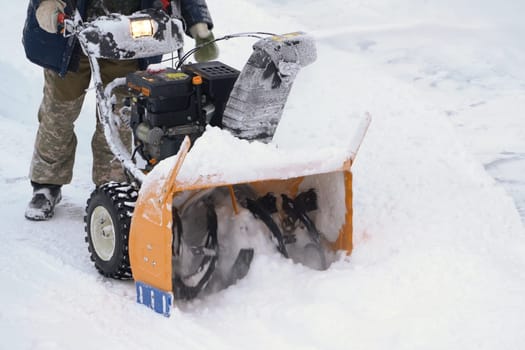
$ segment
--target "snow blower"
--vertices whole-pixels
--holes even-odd
[[[351,166],[368,125],[368,118],[357,129],[347,148],[338,156],[321,148],[317,158],[306,157],[298,150],[295,156],[282,151],[271,143],[294,79],[301,68],[316,60],[316,50],[313,38],[301,32],[279,35],[263,33],[244,33],[216,39],[223,40],[239,36],[253,36],[258,38],[251,55],[241,72],[219,61],[186,65],[186,60],[198,47],[187,53],[183,52],[183,25],[180,19],[153,8],[127,16],[117,14],[101,17],[91,22],[83,22],[78,15],[65,21],[65,34],[77,38],[91,65],[99,115],[110,148],[129,176],[129,183],[106,183],[94,190],[87,202],[85,221],[89,252],[96,269],[105,277],[136,280],[137,301],[165,315],[169,315],[173,300],[189,300],[208,291],[229,286],[247,274],[254,255],[254,247],[226,243],[236,239],[227,231],[248,216],[259,224],[258,230],[266,231],[276,250],[286,258],[310,256],[314,269],[327,269],[330,262],[327,252],[341,250],[352,251],[352,179]],[[116,80],[104,87],[100,75],[98,59],[137,59],[175,52],[178,58],[174,67],[153,71],[138,71]],[[127,117],[134,141],[132,154],[119,139],[118,127],[123,115]],[[117,110],[114,89],[126,87],[128,92],[123,108]],[[240,161],[246,171],[238,171]]]

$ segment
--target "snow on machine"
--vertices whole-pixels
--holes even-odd
[[[265,230],[279,253],[321,270],[329,267],[331,251],[342,250],[350,253],[352,249],[352,179],[351,166],[368,124],[368,119],[359,125],[347,148],[337,151],[320,149],[316,157],[305,155],[299,150],[282,150],[271,143],[294,79],[300,69],[316,60],[316,50],[313,38],[301,32],[279,35],[257,33],[258,40],[253,46],[253,52],[241,72],[219,61],[186,64],[186,60],[198,47],[187,53],[183,52],[183,24],[176,16],[170,16],[161,10],[150,9],[128,16],[113,14],[85,24],[79,16],[65,21],[65,33],[78,39],[91,64],[99,114],[111,150],[120,161],[129,177],[129,183],[106,183],[95,189],[88,200],[85,218],[88,248],[96,269],[106,277],[136,280],[137,301],[167,316],[174,300],[189,300],[202,293],[231,285],[248,273],[255,248],[237,241],[238,231]],[[136,59],[174,52],[179,56],[175,66],[157,71],[137,71],[103,86],[97,59]],[[122,143],[117,129],[123,114],[127,116],[134,140],[132,154]],[[123,107],[117,111],[114,89],[126,87],[128,94]],[[259,223],[257,227],[246,226],[251,220]],[[228,39],[239,35],[231,35],[217,40]]]

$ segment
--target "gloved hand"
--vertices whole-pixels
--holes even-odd
[[[208,28],[208,24],[200,22],[193,25],[190,29],[190,33],[195,40],[196,47],[209,42],[215,39],[213,34]],[[219,50],[215,42],[213,42],[201,48],[195,52],[194,56],[197,62],[204,62],[212,60],[217,58],[219,54]]]
[[[62,0],[42,0],[39,5],[36,11],[36,18],[39,25],[42,29],[50,33],[55,34],[58,32],[58,16],[60,13],[64,13],[64,9],[66,5]]]

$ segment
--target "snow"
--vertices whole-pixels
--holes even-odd
[[[138,37],[134,39],[131,32],[134,26],[132,24],[133,18],[143,25],[144,15],[139,14],[128,17],[124,16],[106,17],[102,17],[84,27],[80,30],[79,37],[81,40],[86,42],[84,51],[90,53],[95,57],[114,59],[119,57],[124,58],[128,57],[139,58],[150,57],[176,51],[183,46],[183,41],[182,36],[183,30],[183,26],[180,20],[169,20],[169,18],[160,18],[163,20],[167,20],[162,27],[156,22],[148,21],[149,29],[157,37],[145,36]],[[113,34],[110,40],[104,41],[103,38],[107,38],[107,33]],[[101,42],[97,42],[92,38],[100,38]],[[158,35],[159,29],[163,35]],[[159,36],[164,39],[158,40]],[[107,49],[108,45],[111,49]]]
[[[250,142],[236,138],[228,132],[215,127],[208,127],[202,137],[196,140],[195,144],[188,154],[176,179],[183,183],[192,184],[204,178],[206,182],[218,183],[236,183],[256,181],[262,179],[283,178],[283,179],[342,170],[345,162],[353,159],[358,149],[351,149],[352,145],[359,144],[350,136],[345,140],[347,144],[342,147],[326,146],[321,145],[311,149],[278,147],[274,144],[266,144],[258,142]]]
[[[157,348],[214,349],[522,349],[525,342],[525,231],[517,208],[525,196],[522,174],[525,150],[524,81],[525,46],[522,39],[525,27],[521,20],[525,4],[520,1],[430,0],[416,3],[406,0],[324,1],[322,5],[312,0],[263,1],[229,0],[209,3],[216,25],[215,36],[255,30],[282,33],[303,30],[317,39],[318,61],[299,72],[274,140],[279,148],[304,150],[305,154],[322,146],[337,147],[354,134],[355,118],[371,113],[372,122],[354,163],[354,252],[349,258],[341,255],[327,271],[319,272],[284,259],[272,249],[264,249],[266,240],[255,232],[251,238],[258,248],[249,275],[233,287],[188,303],[179,303],[168,320],[135,303],[134,283],[109,280],[99,276],[90,261],[84,238],[83,218],[85,203],[91,190],[89,138],[94,126],[94,97],[90,91],[77,126],[79,144],[73,182],[63,190],[63,199],[51,222],[29,222],[22,217],[31,192],[27,177],[36,126],[36,114],[41,97],[42,71],[25,60],[20,40],[25,8],[14,1],[3,5],[10,18],[0,24],[0,73],[5,83],[0,87],[0,210],[2,221],[0,253],[0,348],[23,349]],[[246,38],[221,42],[221,61],[240,69],[254,44]]]

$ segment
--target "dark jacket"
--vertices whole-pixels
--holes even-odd
[[[22,40],[27,58],[32,62],[45,68],[51,69],[57,72],[62,76],[66,74],[68,70],[74,71],[77,69],[80,52],[79,46],[74,37],[66,38],[59,34],[50,34],[39,27],[35,14],[37,8],[41,0],[30,0],[29,2]],[[209,28],[212,29],[213,25],[205,0],[180,0],[180,5],[183,18],[185,22],[187,32],[192,25],[199,22],[207,23]],[[86,0],[76,0],[76,7],[84,18],[86,11]],[[144,68],[151,63],[159,63],[161,56],[143,60],[140,67]],[[153,7],[154,0],[141,0],[141,5],[142,9]],[[66,6],[66,12],[69,13],[69,9]],[[66,3],[71,3],[71,1],[66,1]]]

